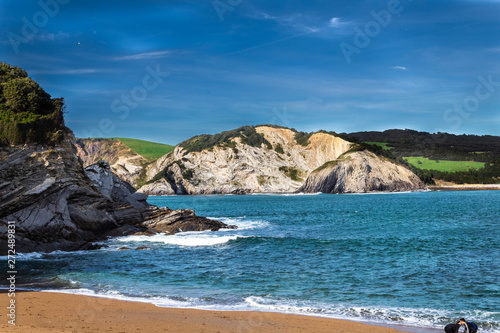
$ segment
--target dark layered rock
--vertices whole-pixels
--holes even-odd
[[[172,210],[168,213],[155,218],[152,218],[144,222],[142,226],[149,228],[146,234],[151,233],[151,229],[159,233],[164,233],[171,235],[181,232],[210,230],[215,231],[219,230],[221,226],[219,221],[211,220],[204,217],[196,216],[194,210],[189,209],[185,210]],[[226,225],[224,228],[235,229],[235,226]]]
[[[183,225],[184,229],[208,230],[229,227],[220,221],[205,222],[202,218],[183,213],[175,214],[170,209],[151,206],[146,202],[147,196],[136,192],[133,188],[113,175],[107,163],[101,162],[84,170],[76,154],[73,134],[67,129],[66,139],[56,146],[50,148],[33,145],[11,148],[1,148],[0,156],[0,250],[7,254],[8,222],[15,222],[16,248],[17,252],[91,249],[93,242],[103,239],[114,232],[123,235],[149,231],[156,232],[149,224],[159,225],[164,224],[168,225],[178,222],[186,223],[191,222],[191,227]]]

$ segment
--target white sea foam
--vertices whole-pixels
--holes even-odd
[[[208,218],[218,220],[229,225],[235,225],[238,227],[237,231],[240,230],[256,229],[261,228],[268,228],[271,224],[270,222],[263,220],[249,220],[244,217],[229,218],[223,217],[210,217]],[[225,231],[236,231],[233,229],[219,229]]]
[[[380,307],[367,307],[338,304],[337,305],[306,301],[301,302],[292,300],[286,301],[254,296],[246,297],[244,301],[248,306],[248,310],[253,310],[307,315],[332,318],[362,321],[384,324],[385,325],[404,325],[422,328],[428,328],[430,332],[439,329],[441,331],[445,324],[454,320],[457,316],[455,312],[424,308]],[[486,327],[482,327],[481,332],[496,333],[500,332],[498,326],[493,318],[498,318],[500,312],[473,311],[475,313],[460,313],[460,315],[469,318],[474,318],[474,321],[486,323]]]
[[[284,196],[314,196],[322,194],[322,192],[308,193],[301,192],[297,193],[287,193],[281,194]]]
[[[309,193],[299,192],[297,193],[251,193],[248,195],[263,196],[313,196],[322,194],[322,192]]]
[[[445,324],[455,319],[456,314],[446,311],[431,309],[398,308],[390,307],[373,307],[351,306],[343,304],[334,305],[308,301],[280,300],[256,296],[248,296],[241,302],[227,304],[216,304],[195,298],[188,298],[169,296],[155,296],[151,297],[141,296],[127,296],[117,291],[111,290],[98,292],[88,289],[83,288],[79,289],[43,290],[48,292],[65,293],[136,302],[149,303],[162,307],[170,307],[199,309],[223,311],[256,311],[306,315],[320,317],[352,320],[387,325],[402,325],[410,327],[418,327],[420,332],[434,332],[441,331]],[[492,317],[498,316],[499,312],[478,312],[463,315],[472,318],[477,322],[491,322]],[[498,333],[497,324],[495,327],[481,328],[481,332],[488,333]]]
[[[164,297],[156,296],[152,297],[136,296],[127,296],[117,291],[113,290],[104,291],[98,292],[85,288],[81,288],[77,289],[57,289],[41,290],[44,292],[48,292],[70,294],[97,297],[102,298],[119,300],[124,301],[144,303],[150,303],[162,307],[192,308],[195,308],[196,300],[191,298],[187,298],[184,300],[177,300],[180,298],[172,299],[175,297],[162,296]]]
[[[0,260],[4,261],[8,260],[6,259],[11,259],[15,257],[16,260],[26,260],[39,259],[43,257],[46,253],[34,252],[30,253],[18,253],[14,256],[11,256],[10,258],[6,255],[4,256],[0,256]]]
[[[129,236],[117,238],[116,241],[123,242],[140,242],[161,243],[169,245],[174,245],[190,247],[207,246],[213,246],[228,243],[229,241],[244,237],[244,236],[231,235],[223,236],[210,232],[210,234],[203,232],[185,232],[169,236],[161,234],[150,236]]]
[[[392,191],[394,192],[388,191],[376,191],[372,192],[356,193],[346,193],[342,195],[349,196],[354,196],[373,195],[388,195],[388,194],[392,195],[411,194],[424,192],[424,190],[415,190],[413,191]]]

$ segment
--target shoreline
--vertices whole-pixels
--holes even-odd
[[[16,326],[8,324],[6,313],[0,313],[0,330],[8,332],[59,332],[134,331],[191,333],[202,332],[268,332],[272,331],[314,333],[329,332],[341,332],[360,333],[364,332],[383,333],[405,332],[428,333],[442,331],[434,328],[422,328],[396,324],[383,324],[342,319],[335,319],[316,316],[254,311],[232,311],[161,307],[148,303],[94,296],[90,296],[59,292],[25,291],[17,290],[15,298],[16,304]],[[4,289],[0,291],[1,304],[6,307],[10,299]]]
[[[420,189],[407,191],[377,191],[353,193],[326,193],[318,192],[314,193],[292,192],[256,192],[239,194],[233,193],[221,193],[199,194],[181,194],[161,195],[145,193],[151,198],[171,197],[188,196],[186,197],[207,196],[236,196],[259,195],[272,195],[295,196],[312,196],[324,194],[331,195],[347,195],[370,194],[388,194],[411,193],[416,193],[440,191],[483,191],[500,190],[500,184],[461,184],[459,185],[432,185],[428,186],[424,189]],[[138,193],[144,193],[143,191]]]
[[[473,191],[496,190],[500,190],[500,184],[464,184],[462,185],[444,185],[428,186],[429,191]]]

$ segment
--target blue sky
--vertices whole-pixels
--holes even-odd
[[[364,1],[290,0],[286,1],[236,0],[175,1],[51,0],[32,1],[2,0],[0,4],[0,60],[23,68],[54,97],[64,97],[67,105],[66,123],[79,137],[96,136],[122,136],[175,144],[196,134],[218,132],[242,126],[273,123],[303,131],[329,130],[339,132],[404,128],[435,132],[500,135],[500,1],[488,0],[419,1],[413,0]]]

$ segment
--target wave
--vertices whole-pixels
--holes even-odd
[[[71,294],[95,297],[111,299],[124,301],[144,303],[150,303],[162,307],[192,307],[193,302],[188,299],[177,298],[163,297],[128,296],[114,290],[109,290],[105,291],[97,292],[93,290],[85,288],[80,288],[78,289],[54,289],[40,290],[43,292],[62,293],[67,294]]]
[[[48,253],[36,252],[32,252],[30,253],[18,253],[14,256],[11,256],[10,260],[11,259],[15,257],[16,260],[26,260],[39,259]],[[10,258],[6,255],[4,256],[0,256],[0,260],[5,261],[9,259]]]
[[[345,193],[341,195],[350,196],[371,195],[395,195],[408,194],[412,194],[425,192],[427,191],[421,190],[416,190],[412,191],[376,191],[372,192],[354,193]]]
[[[146,242],[151,243],[160,243],[168,245],[173,245],[191,247],[214,246],[224,244],[239,238],[245,238],[245,236],[232,235],[222,236],[207,233],[203,232],[186,232],[182,233],[179,233],[175,235],[166,235],[162,234],[150,236],[128,236],[116,238],[115,241],[129,243],[127,242],[142,243]]]
[[[377,323],[385,325],[404,326],[427,328],[432,331],[437,330],[441,331],[446,324],[456,321],[457,317],[473,318],[480,327],[481,332],[496,333],[500,332],[500,323],[497,321],[500,316],[500,312],[482,311],[478,311],[455,313],[451,311],[446,311],[433,309],[385,307],[370,307],[346,305],[338,305],[315,303],[307,301],[302,302],[298,301],[279,301],[269,298],[250,296],[244,300],[248,305],[250,310],[258,310],[270,312],[275,312],[306,315],[349,320]]]
[[[302,196],[314,196],[319,195],[324,193],[320,192],[310,193],[299,192],[297,193],[251,193],[248,195],[259,196]]]
[[[239,228],[236,230],[244,230],[264,228],[270,227],[271,223],[265,220],[248,220],[244,218],[246,217],[235,217],[231,218],[225,217],[209,217],[207,218],[218,220],[224,223],[231,225],[235,225]],[[230,230],[234,231],[234,229],[220,229],[223,231]]]
[[[284,196],[314,196],[323,194],[322,192],[308,193],[301,192],[297,193],[289,193],[281,194]]]
[[[114,290],[109,290],[97,292],[86,288],[79,289],[43,290],[41,291],[49,292],[73,294],[144,303],[150,303],[160,307],[188,308],[221,311],[247,311],[268,312],[303,315],[371,323],[385,325],[405,330],[418,327],[418,332],[441,332],[445,325],[456,320],[457,314],[452,312],[432,309],[381,307],[368,307],[339,304],[340,305],[325,304],[308,301],[284,300],[278,300],[257,296],[249,296],[240,301],[232,302],[218,302],[213,299],[171,296],[129,296]],[[480,331],[486,333],[500,333],[500,325],[496,319],[500,312],[486,312],[474,311],[474,313],[464,313],[460,316],[471,318],[480,326]]]

